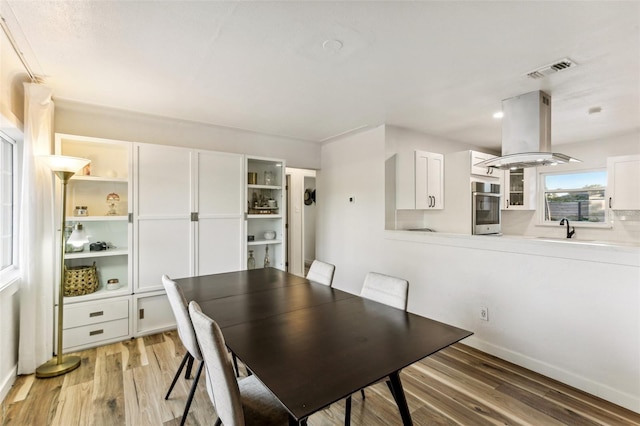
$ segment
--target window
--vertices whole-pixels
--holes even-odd
[[[0,134],[0,210],[1,215],[0,224],[0,256],[1,266],[0,271],[5,271],[12,267],[15,261],[14,244],[14,225],[15,221],[14,210],[15,183],[14,178],[15,148],[14,143]]]
[[[543,223],[555,223],[566,217],[572,222],[578,222],[582,225],[587,224],[605,224],[607,220],[607,211],[605,203],[605,194],[607,179],[607,170],[590,170],[585,171],[566,173],[544,173],[540,175],[543,185]]]

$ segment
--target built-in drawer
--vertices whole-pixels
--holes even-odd
[[[87,345],[110,339],[125,338],[129,335],[129,318],[125,318],[104,322],[67,329],[63,333],[63,347],[70,348],[83,345]]]
[[[63,326],[65,330],[84,325],[88,325],[125,318],[128,318],[129,312],[129,305],[130,301],[127,299],[119,300],[105,300],[97,302],[89,302],[76,305],[65,305],[64,309]]]

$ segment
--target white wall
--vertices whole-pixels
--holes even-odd
[[[318,171],[317,183],[323,202],[318,204],[318,256],[336,265],[334,286],[353,293],[359,293],[365,273],[372,270],[406,278],[410,281],[409,311],[470,330],[476,334],[466,343],[634,410],[640,412],[640,258],[638,251],[616,253],[586,246],[535,246],[540,241],[476,236],[419,235],[398,231],[385,231],[385,128],[381,127],[322,146],[322,170]],[[489,307],[490,322],[479,321],[479,306]],[[356,196],[356,203],[349,203],[348,196]]]
[[[143,114],[57,100],[56,104],[55,127],[56,132],[128,141],[170,145],[284,159],[288,167],[316,169],[320,168],[320,146],[316,143],[283,137],[274,136],[218,126],[171,119]]]
[[[317,171],[314,170],[291,168],[287,167],[286,174],[290,176],[289,189],[289,205],[288,230],[289,236],[288,241],[289,261],[289,267],[288,271],[297,275],[304,276],[305,249],[308,243],[307,238],[307,226],[306,207],[304,203],[305,180],[310,177],[314,178]],[[315,246],[315,235],[312,235],[313,242]]]
[[[0,31],[0,130],[16,141],[20,153],[21,147],[23,124],[24,95],[23,82],[30,81],[14,51],[10,45],[3,31]],[[4,283],[0,282],[0,400],[3,400],[15,380],[17,368],[19,317],[19,286],[17,281]],[[0,4],[0,11],[4,12],[5,3],[3,0]]]

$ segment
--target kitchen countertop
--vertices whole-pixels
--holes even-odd
[[[385,230],[385,239],[419,243],[461,247],[475,249],[510,252],[558,258],[563,258],[640,267],[640,244],[559,238],[506,235],[473,235],[442,233],[425,231],[393,230]]]

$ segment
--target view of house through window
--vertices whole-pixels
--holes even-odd
[[[14,144],[0,134],[0,141],[1,145],[0,154],[0,211],[1,215],[0,224],[0,249],[1,265],[0,272],[13,265],[14,260],[13,245],[13,238],[14,232],[13,228],[14,220],[14,179],[13,175],[14,169]]]
[[[591,170],[571,173],[556,173],[542,174],[544,192],[543,196],[544,212],[544,222],[556,222],[565,217],[574,222],[602,224],[606,222],[607,209],[605,203],[605,194],[607,179],[606,170]]]

